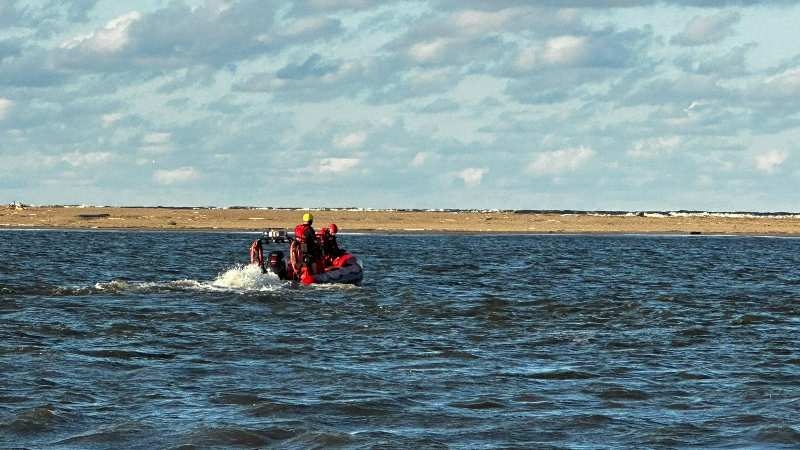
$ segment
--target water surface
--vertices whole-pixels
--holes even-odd
[[[800,240],[756,237],[620,236],[350,235],[340,240],[365,263],[363,287],[298,287],[240,266],[255,234],[79,231],[0,231],[0,447],[55,448],[189,448],[317,447],[464,448],[731,447],[798,448],[800,440]]]

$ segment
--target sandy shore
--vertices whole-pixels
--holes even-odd
[[[632,233],[800,235],[800,217],[713,217],[707,216],[671,217],[609,216],[577,214],[499,212],[439,212],[322,210],[314,211],[316,228],[334,222],[345,232],[465,232],[498,233]],[[0,211],[0,228],[140,229],[159,230],[225,230],[260,231],[272,228],[292,229],[299,222],[303,211],[299,210],[176,208],[60,207],[23,207],[1,206]]]

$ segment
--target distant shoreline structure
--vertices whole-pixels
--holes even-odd
[[[26,204],[19,202],[13,202],[7,206],[16,209],[29,208],[94,208],[190,210],[200,211],[205,210],[241,210],[264,211],[300,211],[333,212],[434,213],[464,213],[475,214],[486,213],[579,216],[616,217],[646,217],[650,218],[693,217],[746,218],[781,218],[796,219],[800,218],[800,212],[776,211],[715,211],[693,210],[601,210],[555,209],[502,209],[456,208],[372,208],[350,207],[309,207],[291,206],[283,207],[235,205],[227,206],[148,206],[144,205],[130,206],[97,205],[83,204]]]

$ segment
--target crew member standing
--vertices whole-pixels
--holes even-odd
[[[302,261],[302,265],[306,266],[312,274],[317,272],[314,266],[320,252],[316,240],[316,234],[312,226],[313,222],[313,215],[310,213],[306,213],[302,216],[303,223],[296,226],[294,232],[296,241],[299,245],[300,254],[300,258],[298,262]]]

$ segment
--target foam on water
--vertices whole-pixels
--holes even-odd
[[[93,287],[95,291],[110,293],[148,293],[162,291],[179,291],[183,290],[198,291],[273,291],[285,286],[286,282],[279,280],[274,274],[268,273],[264,274],[257,265],[238,265],[218,275],[213,281],[201,281],[190,279],[154,282],[150,281],[135,281],[115,280],[95,283]],[[76,293],[84,292],[85,288],[75,288],[70,291]]]
[[[248,265],[237,266],[230,269],[219,275],[211,284],[212,287],[239,290],[274,290],[284,285],[286,283],[278,279],[277,276],[271,273],[262,273],[261,268],[253,263]]]

